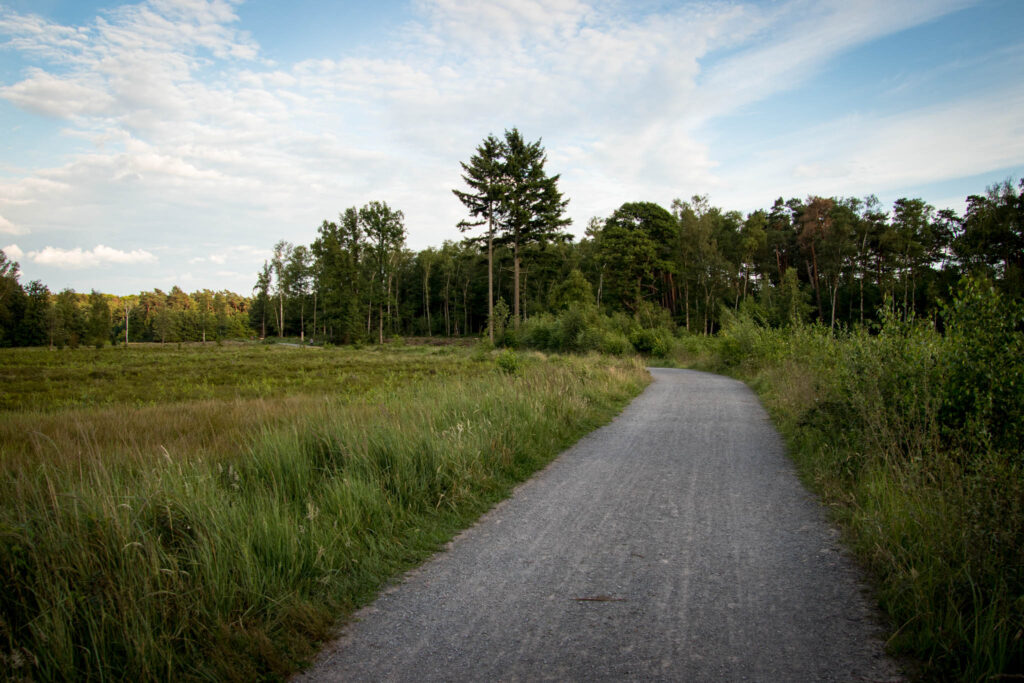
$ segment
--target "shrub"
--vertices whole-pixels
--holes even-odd
[[[497,367],[506,374],[513,375],[519,371],[520,367],[520,360],[516,353],[510,349],[506,349],[498,354],[495,360]]]
[[[520,328],[519,341],[523,346],[540,350],[551,350],[557,342],[556,325],[554,317],[548,314],[543,314],[526,319]]]
[[[629,353],[633,348],[627,336],[621,332],[612,330],[614,331],[605,331],[601,336],[600,342],[597,349],[603,353],[619,356]]]
[[[673,336],[668,330],[662,329],[636,329],[629,335],[629,340],[636,351],[647,355],[663,357],[669,355],[673,346]]]
[[[1024,462],[1020,446],[1024,441],[1024,336],[1019,328],[1024,319],[1024,306],[1019,302],[1007,301],[990,281],[983,280],[965,280],[961,284],[957,297],[942,313],[947,327],[949,377],[942,414],[948,437],[966,446],[976,442],[1007,453],[1021,466]]]

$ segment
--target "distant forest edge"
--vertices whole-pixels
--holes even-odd
[[[582,307],[611,316],[708,334],[718,331],[728,310],[744,309],[765,325],[780,327],[811,320],[831,327],[872,324],[885,303],[900,316],[933,317],[957,281],[967,274],[986,276],[1012,300],[1024,296],[1024,182],[1005,181],[967,198],[964,216],[950,209],[937,210],[922,199],[899,198],[889,212],[874,197],[777,199],[772,207],[747,214],[712,206],[706,194],[672,202],[670,210],[651,202],[627,202],[606,218],[592,218],[579,242],[564,232],[566,203],[557,188],[558,176],[547,176],[541,142],[526,143],[514,128],[502,140],[489,135],[463,167],[466,189],[453,190],[466,207],[470,218],[459,225],[468,238],[415,252],[407,248],[403,213],[377,201],[343,210],[336,221],[324,220],[309,246],[280,241],[258,274],[251,298],[229,292],[160,290],[122,297],[65,290],[53,295],[42,282],[19,283],[19,266],[0,252],[0,346],[67,345],[150,341],[165,342],[277,336],[336,343],[379,341],[391,336],[460,336],[498,333],[495,342],[516,345],[520,322]]]

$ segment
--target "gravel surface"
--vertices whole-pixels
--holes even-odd
[[[877,621],[855,567],[844,554],[817,501],[803,489],[766,414],[753,393],[738,381],[695,371],[651,369],[655,382],[610,424],[584,438],[433,558],[356,615],[337,640],[326,647],[312,668],[295,679],[300,681],[677,680],[757,680],[761,681],[900,680],[899,668],[884,655]]]

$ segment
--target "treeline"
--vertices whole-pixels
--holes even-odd
[[[345,210],[336,222],[325,220],[310,247],[281,242],[259,275],[251,313],[253,327],[262,335],[315,337],[328,342],[381,341],[389,335],[486,335],[492,322],[502,331],[495,343],[532,343],[519,327],[525,319],[543,320],[572,307],[605,317],[605,327],[627,337],[638,328],[683,328],[691,333],[712,334],[720,328],[726,311],[743,309],[764,324],[776,327],[814,321],[830,327],[877,324],[882,307],[903,317],[935,317],[951,288],[966,274],[984,275],[1013,300],[1024,296],[1024,180],[1018,190],[1009,180],[967,198],[966,213],[936,209],[921,199],[901,198],[888,210],[875,198],[780,198],[769,208],[745,214],[712,206],[706,195],[674,201],[669,209],[650,202],[627,202],[608,217],[591,219],[584,238],[575,243],[562,231],[565,202],[557,191],[557,176],[547,177],[539,141],[534,143],[523,190],[515,190],[508,159],[520,138],[514,129],[502,141],[489,136],[463,168],[468,191],[453,190],[467,207],[471,219],[459,226],[482,234],[416,252],[405,248],[401,213],[379,202]],[[394,230],[385,237],[379,225],[381,212],[394,221]],[[517,191],[534,193],[534,200],[509,198]]]
[[[168,294],[158,289],[136,295],[118,297],[93,291],[89,294],[78,293],[69,288],[54,294],[37,279],[21,286],[19,265],[0,251],[0,347],[21,346],[77,347],[81,345],[100,346],[125,342],[168,342],[201,341],[251,337],[253,333],[249,326],[249,299],[228,291],[201,290],[189,294],[175,286]]]
[[[705,194],[674,201],[668,209],[652,202],[627,202],[608,217],[592,219],[579,242],[564,232],[566,201],[558,189],[558,175],[547,175],[544,148],[513,129],[500,138],[488,135],[462,167],[465,187],[452,190],[467,209],[467,219],[458,225],[468,238],[415,252],[407,248],[403,213],[380,201],[346,209],[334,221],[324,220],[310,246],[280,241],[258,275],[251,300],[226,292],[150,292],[123,298],[66,291],[53,295],[39,281],[20,286],[17,265],[4,258],[0,279],[0,345],[99,343],[123,339],[126,319],[130,341],[184,341],[252,335],[308,338],[330,343],[383,342],[387,336],[461,336],[487,334],[498,344],[547,344],[552,350],[618,350],[627,338],[638,351],[658,346],[646,332],[652,329],[708,334],[718,331],[728,311],[742,309],[764,324],[778,328],[803,321],[830,326],[874,325],[883,306],[905,317],[935,317],[950,289],[966,274],[985,275],[1013,300],[1024,296],[1024,188],[1007,181],[967,198],[967,211],[937,210],[920,198],[900,198],[888,210],[875,198],[778,198],[770,208],[744,213],[713,206]],[[588,319],[555,330],[552,320],[565,310]],[[597,324],[602,329],[583,340],[578,335]],[[533,320],[533,331],[520,329],[525,320]]]

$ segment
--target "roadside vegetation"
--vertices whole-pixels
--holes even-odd
[[[731,374],[746,381],[758,392],[785,437],[804,481],[819,494],[841,526],[847,543],[875,579],[878,600],[893,627],[888,643],[892,652],[919,660],[921,678],[975,681],[1018,677],[1024,673],[1024,318],[1022,303],[1008,298],[986,280],[965,280],[952,303],[939,312],[936,323],[884,313],[877,329],[832,332],[820,325],[772,328],[759,322],[756,311],[729,316],[716,337],[684,337],[670,354],[675,364]]]
[[[433,347],[370,350],[201,346],[171,350],[123,348],[101,358],[111,369],[91,379],[75,370],[98,359],[92,349],[34,355],[3,351],[4,369],[37,363],[37,373],[52,373],[56,387],[42,394],[18,383],[21,398],[0,413],[0,591],[0,668],[13,678],[49,680],[67,678],[250,679],[283,677],[308,660],[339,618],[371,598],[391,576],[421,560],[573,441],[612,417],[649,380],[638,360]],[[190,398],[184,387],[135,406],[132,396],[147,384],[197,387]],[[199,368],[219,367],[213,399],[194,378]],[[155,370],[147,381],[130,372],[135,354]],[[117,397],[93,406],[78,391]],[[282,378],[318,374],[331,377],[291,383]],[[73,377],[66,392],[60,389],[60,376]],[[173,361],[161,366],[161,353],[177,354]]]

